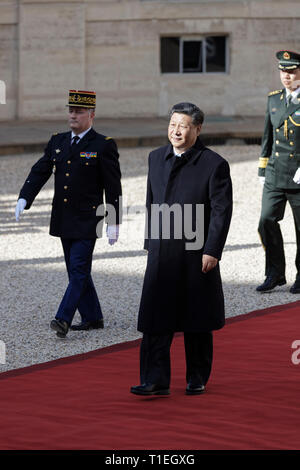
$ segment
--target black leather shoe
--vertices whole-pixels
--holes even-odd
[[[204,392],[205,390],[205,386],[201,384],[197,384],[189,383],[187,386],[186,390],[186,394],[189,395],[198,395]]]
[[[134,386],[130,388],[131,393],[138,395],[148,396],[151,395],[167,395],[171,394],[169,388],[160,386],[161,385],[153,384],[141,384],[143,385]]]
[[[51,321],[50,326],[56,333],[58,337],[63,338],[67,335],[69,328],[69,324],[65,321],[57,319],[55,319]]]
[[[300,280],[296,280],[294,284],[291,287],[289,291],[294,294],[299,294],[300,292]]]
[[[259,285],[256,289],[256,291],[263,292],[269,291],[273,289],[277,286],[281,286],[287,283],[285,277],[276,277],[268,276],[265,280],[263,284]]]
[[[82,322],[76,325],[73,325],[69,328],[74,331],[79,331],[95,329],[102,329],[104,328],[104,324],[103,319],[99,320],[90,322]]]

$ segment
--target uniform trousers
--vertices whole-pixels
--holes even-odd
[[[262,207],[258,230],[265,249],[265,272],[266,276],[279,277],[284,277],[286,264],[285,259],[283,239],[279,223],[283,219],[287,200],[292,210],[296,234],[297,249],[295,262],[297,271],[296,280],[300,280],[300,190],[294,189],[282,189],[278,188],[267,182],[264,185],[262,200]]]
[[[69,278],[69,282],[55,318],[60,320],[64,320],[69,324],[71,324],[76,311],[78,309],[83,322],[97,321],[103,318],[101,308],[91,275],[92,259],[96,239],[68,239],[62,238],[61,240],[64,252],[65,261]]]
[[[174,334],[174,332],[170,332],[162,335],[151,335],[144,332],[140,348],[140,383],[158,384],[166,388],[169,388],[171,376],[171,371],[170,350]],[[186,363],[186,382],[198,385],[205,385],[209,378],[211,372],[213,355],[213,337],[212,332],[196,333],[184,332],[184,339]]]

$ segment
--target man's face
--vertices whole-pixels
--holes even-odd
[[[93,120],[95,114],[93,110],[85,108],[75,107],[69,107],[69,124],[71,129],[75,134],[79,134],[83,132],[92,126]]]
[[[196,126],[192,122],[191,116],[179,113],[174,113],[171,117],[168,129],[168,137],[175,150],[179,153],[183,153],[184,152],[194,145],[195,142],[200,133],[201,129],[201,125]]]
[[[300,85],[300,67],[296,68],[298,69],[290,70],[291,71],[280,70],[280,75],[281,81],[284,87],[291,91],[292,91],[299,87]]]

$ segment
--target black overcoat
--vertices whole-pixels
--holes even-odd
[[[229,228],[232,211],[232,187],[229,166],[226,160],[216,153],[205,147],[198,138],[195,145],[179,159],[174,156],[172,146],[168,145],[155,150],[149,154],[149,167],[147,187],[147,215],[145,247],[148,251],[148,258],[141,299],[138,320],[138,331],[151,334],[161,334],[171,331],[205,332],[222,328],[225,322],[224,301],[219,265],[207,273],[202,273],[202,254],[208,254],[220,260]],[[202,204],[204,208],[204,242],[202,248],[195,250],[187,250],[185,234],[180,238],[175,238],[171,223],[170,239],[163,238],[161,229],[158,237],[151,237],[153,221],[153,206],[162,204],[178,204],[184,209],[188,204],[194,208],[196,204]],[[195,210],[192,213],[192,223],[195,228]]]
[[[115,141],[109,137],[102,135],[92,129],[71,149],[71,132],[60,133],[52,136],[45,150],[44,156],[35,163],[20,192],[19,197],[26,199],[27,203],[25,209],[29,209],[39,191],[53,173],[55,189],[52,205],[50,228],[50,235],[66,238],[91,239],[101,235],[101,228],[104,217],[96,214],[98,206],[103,204],[103,197],[105,192],[105,203],[114,209],[108,213],[107,222],[111,224],[120,223],[121,206],[120,202],[121,190],[121,174],[119,164],[119,155]],[[113,211],[116,215],[116,219],[114,219]],[[96,231],[97,225],[100,230]]]

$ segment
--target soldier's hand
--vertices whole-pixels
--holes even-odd
[[[259,176],[259,181],[262,186],[264,186],[265,181],[265,177],[263,176]]]
[[[205,254],[203,254],[202,261],[202,272],[205,273],[209,272],[212,269],[217,265],[218,261],[218,259],[212,256]]]
[[[17,223],[21,214],[24,210],[27,204],[27,201],[25,199],[21,198],[20,198],[17,203],[15,210],[15,215]]]
[[[112,245],[116,242],[117,242],[119,235],[119,225],[110,225],[112,226],[107,226],[107,228],[106,230],[109,244]]]

